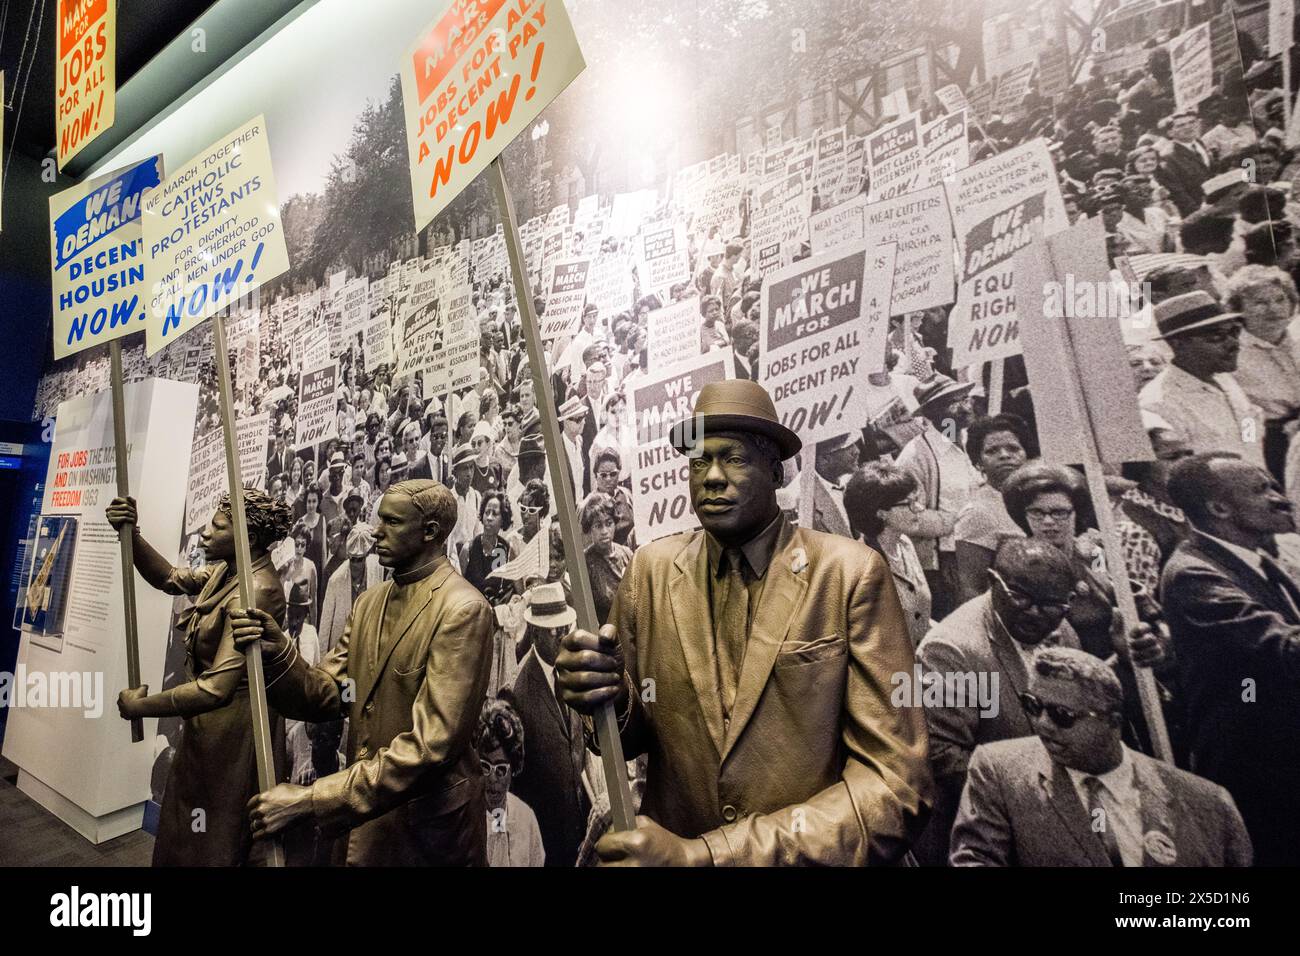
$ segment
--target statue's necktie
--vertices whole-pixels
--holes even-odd
[[[1113,866],[1121,867],[1125,865],[1122,856],[1110,817],[1111,813],[1101,795],[1105,785],[1096,776],[1086,776],[1081,780],[1087,796],[1087,804],[1090,826],[1102,841],[1105,851]],[[1098,833],[1099,824],[1101,828]]]
[[[715,582],[714,622],[715,654],[718,662],[719,684],[725,717],[729,720],[734,702],[748,635],[748,613],[749,595],[744,579],[744,557],[741,549],[729,548],[723,552],[720,581]]]

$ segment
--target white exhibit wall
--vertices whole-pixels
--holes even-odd
[[[120,552],[117,536],[103,515],[116,493],[111,393],[105,391],[64,402],[59,408],[41,515],[76,515],[77,525],[62,639],[43,646],[22,633],[16,673],[51,675],[89,675],[93,686],[102,687],[97,716],[86,716],[86,706],[11,706],[2,754],[21,769],[20,786],[92,841],[108,837],[94,821],[130,810],[135,826],[116,826],[117,832],[138,827],[144,802],[149,799],[157,720],[145,720],[144,741],[132,743],[129,723],[117,715],[116,694],[128,686]],[[139,501],[141,533],[166,556],[172,557],[181,529],[198,399],[198,386],[152,378],[125,388],[131,493]],[[141,677],[153,692],[161,688],[174,598],[153,589],[136,575]]]

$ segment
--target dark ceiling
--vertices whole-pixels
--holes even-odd
[[[46,155],[54,146],[55,35],[58,0],[0,0],[0,67],[5,73],[5,147],[36,157]],[[117,84],[119,88],[216,0],[117,0]]]

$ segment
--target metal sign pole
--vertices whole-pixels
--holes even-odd
[[[133,688],[141,685],[134,561],[133,527],[124,526],[119,532],[122,567],[123,608],[124,612],[127,658],[127,685]],[[129,477],[123,385],[123,371],[120,338],[110,341],[111,391],[114,437],[116,488],[118,497],[125,498],[129,496]],[[131,721],[131,740],[138,743],[144,740],[143,719],[137,718]]]
[[[216,363],[219,385],[220,415],[222,424],[236,553],[236,568],[241,604],[247,609],[255,606],[247,523],[243,498],[243,482],[238,452],[224,314],[219,312],[212,317]],[[255,641],[245,652],[259,792],[264,792],[276,785],[263,664],[260,645]],[[269,842],[269,866],[284,866],[283,852],[279,839],[273,839]]]
[[[599,628],[589,577],[583,555],[582,539],[574,499],[567,491],[572,478],[566,459],[551,385],[544,359],[544,350],[525,267],[523,246],[519,236],[515,210],[501,162],[497,157],[490,166],[493,185],[504,224],[504,237],[535,387],[539,394],[538,409],[547,450],[547,460],[558,520],[562,534],[579,626],[593,633]],[[635,830],[635,817],[618,727],[612,704],[607,704],[596,713],[595,722],[611,809],[613,830]]]

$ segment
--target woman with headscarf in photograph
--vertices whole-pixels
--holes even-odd
[[[164,792],[153,856],[153,865],[244,865],[261,861],[262,846],[253,844],[245,810],[248,800],[258,792],[251,714],[244,655],[236,649],[227,611],[241,602],[235,570],[236,545],[229,497],[224,495],[201,536],[209,565],[198,571],[174,567],[140,535],[134,498],[115,498],[106,510],[106,519],[117,530],[129,525],[134,535],[135,566],[147,583],[168,594],[191,594],[195,601],[177,620],[185,636],[187,682],[151,695],[145,685],[120,693],[117,706],[123,719],[183,717],[183,729]],[[291,519],[287,507],[261,492],[249,489],[243,492],[248,531],[254,604],[280,622],[285,621],[285,596],[268,551],[286,536]],[[278,782],[288,778],[283,721],[272,711],[271,727]]]
[[[511,784],[525,769],[524,724],[511,702],[511,694],[507,690],[500,698],[490,698],[484,703],[474,738],[486,785],[487,809],[487,854],[489,867],[540,867],[545,865],[545,854],[536,817],[531,808],[511,791]]]

